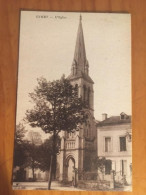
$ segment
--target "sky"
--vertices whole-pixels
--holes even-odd
[[[110,116],[120,115],[121,112],[131,115],[131,21],[130,14],[104,13],[89,13],[53,12],[21,11],[19,47],[18,79],[17,106],[17,124],[24,118],[26,110],[32,106],[28,94],[33,91],[37,83],[36,79],[42,76],[50,81],[59,79],[64,73],[66,77],[70,74],[74,53],[80,14],[82,15],[82,21],[84,37],[86,52],[86,56],[89,63],[89,74],[94,82],[94,115],[96,120],[102,120],[101,113],[106,113]]]

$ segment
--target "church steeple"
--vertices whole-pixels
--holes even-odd
[[[85,67],[87,62],[86,55],[85,47],[84,38],[82,24],[82,16],[80,15],[79,27],[78,28],[77,36],[75,48],[73,63],[77,65],[77,70],[80,71],[84,72],[85,74]]]
[[[85,48],[84,37],[82,25],[82,17],[80,14],[79,23],[77,34],[76,43],[75,48],[73,61],[72,65],[71,72],[70,76],[68,77],[70,80],[81,77],[85,79],[86,80],[88,80],[88,82],[93,83],[92,79],[89,76],[89,66],[88,61],[86,57],[86,52]]]

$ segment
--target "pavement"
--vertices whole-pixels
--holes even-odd
[[[16,190],[47,190],[48,183],[46,182],[13,182],[13,189]],[[86,190],[79,189],[75,187],[71,186],[67,187],[65,185],[65,187],[60,185],[59,183],[52,181],[51,186],[51,190],[64,191],[84,191]]]
[[[47,190],[48,184],[48,182],[13,182],[13,189],[16,190]],[[80,189],[76,187],[70,186],[62,186],[59,182],[55,181],[52,181],[51,186],[51,190],[64,191],[102,191],[100,190],[95,190],[87,189],[83,190],[85,189]],[[132,191],[132,187],[130,186],[124,186],[124,188],[118,188],[111,190],[107,190],[110,191]]]

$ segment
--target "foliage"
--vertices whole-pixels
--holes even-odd
[[[63,76],[60,80],[56,80],[51,82],[43,78],[38,79],[38,84],[32,93],[29,94],[34,104],[33,108],[26,111],[26,119],[32,127],[38,127],[42,129],[45,133],[49,133],[53,135],[52,140],[52,144],[50,152],[51,156],[49,174],[50,172],[49,179],[48,189],[50,189],[52,174],[52,166],[54,162],[56,157],[56,153],[58,152],[58,141],[57,136],[60,131],[64,131],[71,132],[75,130],[79,130],[81,127],[80,123],[81,124],[86,121],[85,109],[85,103],[83,103],[82,99],[78,97],[78,88],[71,85],[69,81],[70,80],[65,79]]]
[[[104,175],[105,174],[110,174],[111,172],[112,166],[111,168],[112,163],[111,160],[107,159],[104,157],[97,157],[96,161],[97,163],[97,167],[100,172]]]
[[[27,135],[27,139],[30,144],[37,145],[41,145],[42,143],[41,134],[38,132],[33,131],[29,131],[29,133]]]
[[[49,171],[50,167],[50,164],[51,156],[54,150],[53,147],[54,143],[53,145],[53,136],[52,136],[48,139],[46,139],[42,145],[40,145],[39,149],[38,158],[39,164],[39,168],[43,171]],[[60,149],[60,138],[61,137],[57,136],[56,145],[55,149],[57,150],[53,153],[55,154],[53,160],[52,171],[55,178],[56,166],[56,154],[58,154]]]
[[[38,156],[39,150],[39,146],[33,143],[27,142],[26,149],[25,147],[26,151],[27,160],[26,163],[26,167],[27,167],[31,168],[33,177],[33,180],[35,180],[35,169],[39,168],[39,163]]]
[[[35,180],[35,169],[39,168],[40,164],[39,161],[39,157],[38,155],[40,151],[40,146],[42,143],[41,137],[40,133],[33,131],[29,131],[28,135],[27,136],[26,149],[25,147],[27,159],[26,166],[31,168],[32,170],[33,180]]]
[[[98,170],[101,170],[99,171],[103,173],[104,171],[105,166],[106,162],[106,158],[105,157],[99,158],[101,157],[97,157],[96,162],[97,162],[97,166]]]
[[[18,123],[20,124],[16,125],[15,139],[15,143],[20,144],[23,142],[24,142],[24,138],[27,131],[26,129],[25,131],[25,128],[22,123]]]
[[[38,158],[39,148],[38,143],[39,145],[42,143],[41,139],[41,135],[37,132],[30,131],[28,134],[27,140],[25,136],[27,131],[26,131],[24,126],[21,123],[16,126],[15,139],[14,156],[14,167],[18,166],[20,168],[19,171],[19,180],[21,180],[23,176],[25,174],[21,174],[24,172],[24,168],[29,167],[32,169],[33,176],[33,180],[35,179],[34,177],[34,173],[36,168],[39,168],[39,163]],[[22,175],[22,177],[20,176]],[[18,174],[17,175],[18,177]]]
[[[72,86],[68,80],[63,77],[59,80],[56,80],[51,82],[47,82],[47,80],[43,78],[38,79],[38,85],[35,89],[34,92],[29,94],[34,103],[35,104],[33,109],[27,110],[26,114],[26,118],[29,123],[32,127],[40,127],[44,132],[49,133],[58,134],[61,130],[70,132],[74,130],[74,129],[78,130],[80,126],[79,123],[82,123],[84,120],[84,112],[83,107],[85,106],[82,101],[81,98],[78,98],[77,88]]]
[[[26,131],[24,126],[22,126],[24,125],[20,123],[17,125],[16,126],[15,139],[14,143],[15,141],[14,146],[14,167],[18,166],[21,167],[25,167],[26,161],[27,161],[26,150],[25,151],[26,147],[26,143],[24,139]]]

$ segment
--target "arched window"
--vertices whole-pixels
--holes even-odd
[[[91,131],[90,124],[88,124],[89,133],[88,134],[90,138],[91,136]]]
[[[86,86],[84,84],[83,89],[83,100],[86,101]]]
[[[88,106],[90,106],[90,88],[88,88],[87,99]]]
[[[72,66],[72,74],[75,75],[77,74],[77,64],[75,60],[74,59]]]
[[[72,74],[75,75],[75,65],[73,63],[72,68]]]
[[[75,64],[74,68],[76,69],[74,71],[76,76],[77,72],[77,65]]]
[[[86,128],[86,132],[85,133],[87,137],[91,137],[92,136],[91,127],[89,123],[88,123]]]
[[[84,72],[88,75],[89,71],[89,65],[87,60],[84,68]]]
[[[77,97],[79,92],[78,89],[78,84],[75,85],[75,90],[77,94]]]
[[[88,138],[89,133],[88,128],[86,130],[86,135]]]

